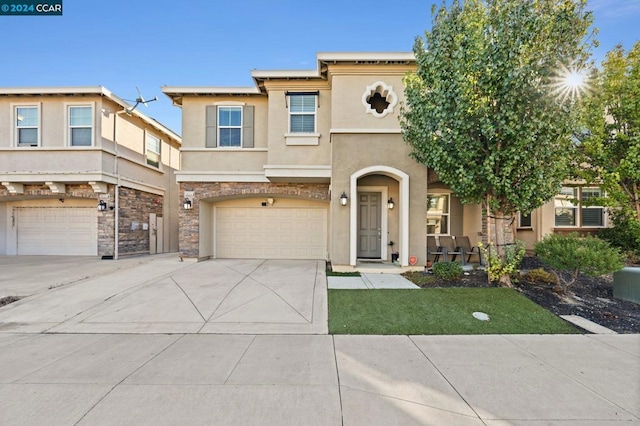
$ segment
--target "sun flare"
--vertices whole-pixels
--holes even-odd
[[[579,100],[584,95],[591,91],[591,87],[588,80],[587,71],[583,68],[568,68],[563,66],[552,78],[550,83],[551,93],[559,98],[563,104],[566,100],[573,101]]]

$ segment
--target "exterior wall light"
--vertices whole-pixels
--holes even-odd
[[[104,200],[100,200],[97,207],[99,211],[103,211],[107,210],[107,204]]]
[[[394,202],[392,198],[391,197],[388,201],[387,205],[390,210],[394,208]]]
[[[190,199],[186,198],[183,203],[183,208],[186,210],[191,210],[193,207],[192,202]]]
[[[344,190],[340,197],[340,203],[342,206],[346,206],[348,201],[348,198]]]

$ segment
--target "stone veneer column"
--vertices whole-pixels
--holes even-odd
[[[196,184],[190,183],[180,183],[180,196],[179,219],[179,251],[182,256],[193,258],[199,257],[199,200],[202,195],[202,186],[219,185],[215,183],[200,183]],[[192,200],[192,209],[186,210],[181,206],[185,199],[184,194],[185,191],[194,191],[195,195]]]
[[[114,190],[114,185],[108,185],[109,200],[107,200],[107,210],[97,212],[98,216],[98,256],[114,256],[115,248],[115,231],[114,227],[115,223],[115,209],[109,208],[115,205]],[[100,197],[99,199],[100,194],[96,194],[96,210]]]

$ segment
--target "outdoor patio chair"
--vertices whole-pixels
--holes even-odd
[[[441,247],[437,245],[435,236],[427,236],[427,259],[429,259],[429,256],[433,255],[434,257],[433,262],[437,262],[440,257],[440,256],[445,254]]]
[[[482,263],[481,254],[479,247],[475,246],[472,247],[468,236],[464,236],[460,237],[456,237],[455,239],[458,251],[462,251],[467,256],[466,263],[470,262],[471,257],[475,255],[478,257],[478,263]]]
[[[462,255],[462,264],[465,264],[464,252],[459,250],[456,245],[452,236],[440,236],[439,238],[440,246],[444,252],[444,260],[447,261],[449,260],[449,255],[453,255],[451,259],[453,262],[458,255]]]

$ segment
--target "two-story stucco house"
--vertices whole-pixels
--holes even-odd
[[[476,243],[482,230],[480,206],[463,206],[427,169],[409,156],[410,149],[402,138],[399,122],[400,106],[404,99],[402,78],[416,68],[413,53],[319,53],[316,69],[307,71],[252,71],[254,87],[164,87],[163,91],[183,110],[182,164],[177,176],[184,205],[180,212],[180,251],[183,256],[201,258],[244,258],[329,259],[334,267],[350,268],[357,265],[358,259],[391,260],[393,251],[397,253],[401,265],[423,265],[426,260],[425,234],[469,235]]]
[[[90,87],[56,87],[0,88],[0,255],[86,255],[118,258],[125,255],[178,251],[178,207],[180,203],[175,174],[179,167],[181,138],[163,125],[141,113],[102,86]]]

